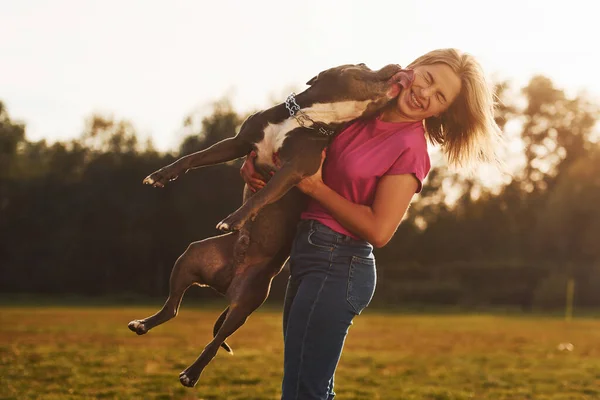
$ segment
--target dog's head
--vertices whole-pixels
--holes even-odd
[[[318,91],[320,96],[325,98],[329,101],[338,101],[353,100],[357,101],[368,100],[382,100],[386,102],[398,96],[403,85],[412,79],[412,71],[404,70],[397,64],[389,64],[375,72],[364,64],[346,64],[323,71],[306,83],[314,91]]]
[[[376,71],[371,70],[363,63],[343,65],[328,69],[320,73],[306,83],[311,87],[306,91],[311,91],[318,95],[320,101],[334,102],[349,101],[372,101],[372,108],[380,108],[399,94],[403,87],[407,86],[413,79],[412,70],[403,70],[398,64],[390,64]]]

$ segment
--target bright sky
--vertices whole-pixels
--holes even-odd
[[[131,121],[142,135],[150,135],[160,150],[176,147],[182,139],[181,126],[186,115],[228,95],[239,112],[265,107],[275,97],[282,99],[290,87],[303,88],[304,83],[319,71],[338,64],[364,62],[373,69],[389,63],[407,64],[419,55],[436,48],[455,47],[476,55],[490,76],[512,80],[518,85],[524,84],[533,74],[542,73],[549,77],[560,87],[574,92],[584,89],[600,101],[599,54],[598,2],[585,0],[555,1],[504,0],[500,1],[460,0],[379,1],[375,0],[303,0],[294,2],[278,0],[191,0],[187,1],[115,0],[0,0],[0,98],[7,106],[12,117],[26,122],[29,140],[46,138],[51,141],[76,137],[82,132],[85,118],[94,112],[106,112]]]

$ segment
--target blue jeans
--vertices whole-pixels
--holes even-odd
[[[313,219],[300,222],[292,249],[289,263],[291,272],[287,288],[283,316],[283,327],[285,348],[284,355],[284,374],[282,386],[282,400],[334,399],[335,394],[333,390],[335,372],[349,327],[354,317],[359,314],[369,303],[374,293],[376,282],[376,272],[373,248],[368,242],[354,239],[336,232]]]

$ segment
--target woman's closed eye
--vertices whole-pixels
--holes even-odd
[[[427,84],[429,85],[433,84],[433,77],[430,72],[427,71],[425,75]]]
[[[445,105],[447,101],[446,102],[446,98],[442,92],[438,90],[436,94],[436,97],[438,101],[439,102],[443,105]],[[431,85],[435,82],[433,77],[429,71],[427,71],[425,75],[426,79],[425,79],[428,85]]]

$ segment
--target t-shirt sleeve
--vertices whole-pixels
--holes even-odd
[[[421,193],[423,181],[427,175],[430,169],[430,158],[426,149],[421,149],[410,147],[408,147],[396,160],[384,175],[395,175],[412,174],[418,181],[418,186],[416,193]]]

